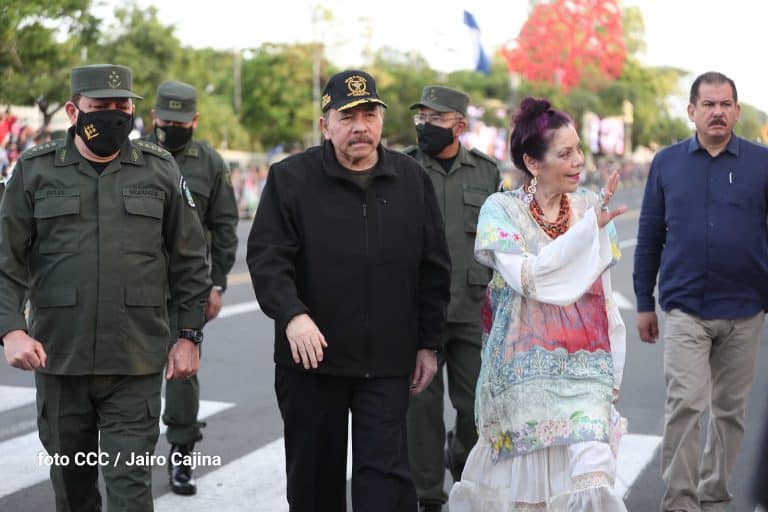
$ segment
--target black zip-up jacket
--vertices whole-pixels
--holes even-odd
[[[256,296],[264,312],[275,321],[275,363],[302,371],[304,366],[293,361],[285,330],[288,322],[298,314],[309,313],[328,343],[323,360],[313,372],[354,377],[384,377],[408,375],[414,369],[416,352],[420,348],[441,349],[443,331],[450,294],[450,261],[441,217],[432,184],[420,164],[408,156],[378,146],[379,158],[369,187],[364,191],[355,184],[336,159],[332,142],[322,144],[272,165],[248,239],[247,260]]]

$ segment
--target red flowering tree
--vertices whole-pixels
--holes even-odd
[[[537,4],[516,39],[508,42],[501,51],[507,62],[509,71],[519,73],[532,82],[544,82],[560,86],[564,92],[579,84],[586,75],[593,78],[614,79],[620,75],[627,51],[623,39],[621,10],[617,0],[554,0]]]

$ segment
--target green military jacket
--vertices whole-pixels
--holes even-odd
[[[196,209],[207,236],[210,249],[210,274],[213,285],[226,288],[228,274],[234,264],[238,242],[236,232],[238,217],[237,205],[229,171],[223,159],[212,147],[201,141],[190,140],[184,148],[174,155],[175,159],[191,190],[196,204]],[[146,139],[156,144],[156,139],[153,132]]]
[[[448,310],[448,322],[480,322],[480,311],[486,287],[491,277],[491,270],[474,261],[474,244],[480,208],[488,196],[498,190],[500,179],[500,173],[496,162],[483,153],[474,149],[468,150],[461,146],[449,172],[445,172],[439,162],[427,155],[416,146],[411,146],[405,149],[405,153],[413,157],[421,163],[431,178],[443,217],[452,265],[451,288],[451,298]]]
[[[77,151],[71,129],[65,139],[37,146],[22,153],[0,204],[0,336],[16,329],[26,330],[43,345],[49,361],[42,372],[65,375],[111,374],[137,375],[161,372],[166,362],[170,336],[167,301],[177,309],[179,327],[201,328],[204,323],[204,307],[210,287],[205,256],[205,240],[193,206],[193,200],[170,153],[145,141],[127,141],[116,158],[99,174]],[[24,315],[24,297],[29,290],[30,314],[27,322]]]

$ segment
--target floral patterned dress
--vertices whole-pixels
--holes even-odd
[[[491,195],[481,209],[475,246],[476,260],[494,269],[483,311],[483,344],[481,372],[477,383],[475,413],[480,439],[468,458],[461,481],[453,487],[450,498],[450,511],[626,511],[621,498],[610,493],[615,474],[616,445],[626,423],[611,405],[620,385],[625,353],[625,328],[611,292],[610,267],[620,256],[613,223],[599,230],[594,209],[599,200],[595,194],[582,188],[568,196],[572,208],[569,231],[553,240],[537,224],[523,200],[523,189]]]

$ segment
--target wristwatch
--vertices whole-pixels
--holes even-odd
[[[180,329],[178,332],[178,338],[185,339],[190,341],[199,346],[203,341],[203,331],[200,329]]]

